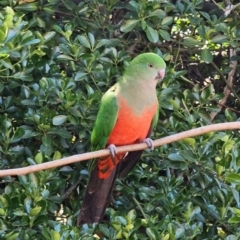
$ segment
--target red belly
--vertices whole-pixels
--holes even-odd
[[[156,112],[157,108],[157,103],[154,104],[143,109],[142,113],[138,115],[134,113],[132,109],[127,106],[126,102],[123,99],[120,103],[118,117],[117,121],[113,130],[108,140],[107,145],[111,144],[118,145],[122,145],[133,144],[133,143],[141,141],[146,138],[148,132],[151,125],[152,120]]]

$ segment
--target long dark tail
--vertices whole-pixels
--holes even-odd
[[[82,204],[79,216],[78,215],[77,226],[87,223],[89,224],[96,223],[100,222],[104,214],[109,202],[115,183],[115,181],[118,176],[121,178],[125,177],[128,173],[135,165],[138,161],[143,151],[137,151],[135,152],[131,152],[114,167],[111,172],[107,179],[99,179],[98,174],[98,168],[99,167],[95,166],[91,173],[91,174],[86,191]]]
[[[90,224],[95,223],[99,223],[99,222],[102,218],[109,202],[112,191],[116,180],[118,167],[115,167],[112,171],[110,175],[107,179],[99,179],[98,176],[98,172],[97,165],[92,171],[83,201],[79,216],[78,217],[77,224],[78,226],[86,223]]]

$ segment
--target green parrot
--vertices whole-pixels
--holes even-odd
[[[88,223],[98,223],[102,218],[111,196],[115,181],[117,177],[124,178],[137,162],[143,151],[138,151],[126,153],[117,153],[116,146],[127,145],[142,142],[146,142],[149,147],[153,149],[153,142],[149,137],[153,128],[155,127],[158,121],[158,101],[156,91],[156,84],[164,78],[166,65],[163,59],[155,53],[143,53],[134,58],[126,69],[122,77],[119,78],[118,82],[107,91],[103,96],[101,100],[100,107],[91,136],[91,143],[94,150],[98,150],[106,147],[109,148],[111,154],[109,156],[97,159],[93,165],[89,181],[83,201],[79,216],[77,221],[77,225]]]

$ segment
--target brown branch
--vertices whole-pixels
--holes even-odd
[[[213,67],[218,71],[222,80],[225,81],[226,85],[226,86],[224,89],[224,98],[220,100],[218,105],[220,108],[221,109],[217,112],[214,112],[210,113],[210,117],[212,122],[213,120],[218,113],[219,112],[221,111],[223,105],[226,103],[231,91],[240,102],[240,98],[239,97],[233,88],[233,84],[234,76],[236,72],[238,64],[237,61],[231,61],[230,63],[230,67],[233,69],[229,72],[228,76],[227,81],[224,76],[218,67],[212,62]],[[236,50],[234,49],[230,49],[230,58],[231,60],[232,56],[236,56]]]
[[[108,149],[103,150],[75,155],[57,160],[36,165],[32,165],[27,167],[19,168],[14,169],[0,170],[0,177],[12,175],[24,175],[30,173],[66,165],[73,163],[106,156],[110,153]],[[171,143],[187,138],[202,135],[209,132],[213,132],[217,131],[228,130],[240,129],[240,122],[230,122],[226,123],[222,123],[210,125],[193,129],[179,133],[153,141],[155,147],[162,146],[162,145]],[[142,150],[148,148],[147,143],[141,143],[137,144],[130,145],[117,147],[117,152],[120,153],[125,152]]]
[[[77,182],[68,189],[61,197],[62,201],[63,200],[67,199],[72,192],[73,191],[75,190],[80,183],[82,179],[82,177],[80,177]]]
[[[220,5],[213,0],[212,0],[215,5],[220,9],[224,11],[226,10],[222,7],[220,6],[222,5]]]
[[[234,108],[221,103],[218,103],[219,106],[229,109],[234,112],[238,114],[240,114],[240,110],[239,112],[238,110]]]

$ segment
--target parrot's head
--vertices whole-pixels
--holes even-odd
[[[143,53],[134,58],[126,70],[126,74],[133,76],[133,80],[134,79],[139,82],[139,81],[143,81],[155,84],[155,85],[164,78],[165,74],[166,64],[164,60],[158,55],[153,53]]]

